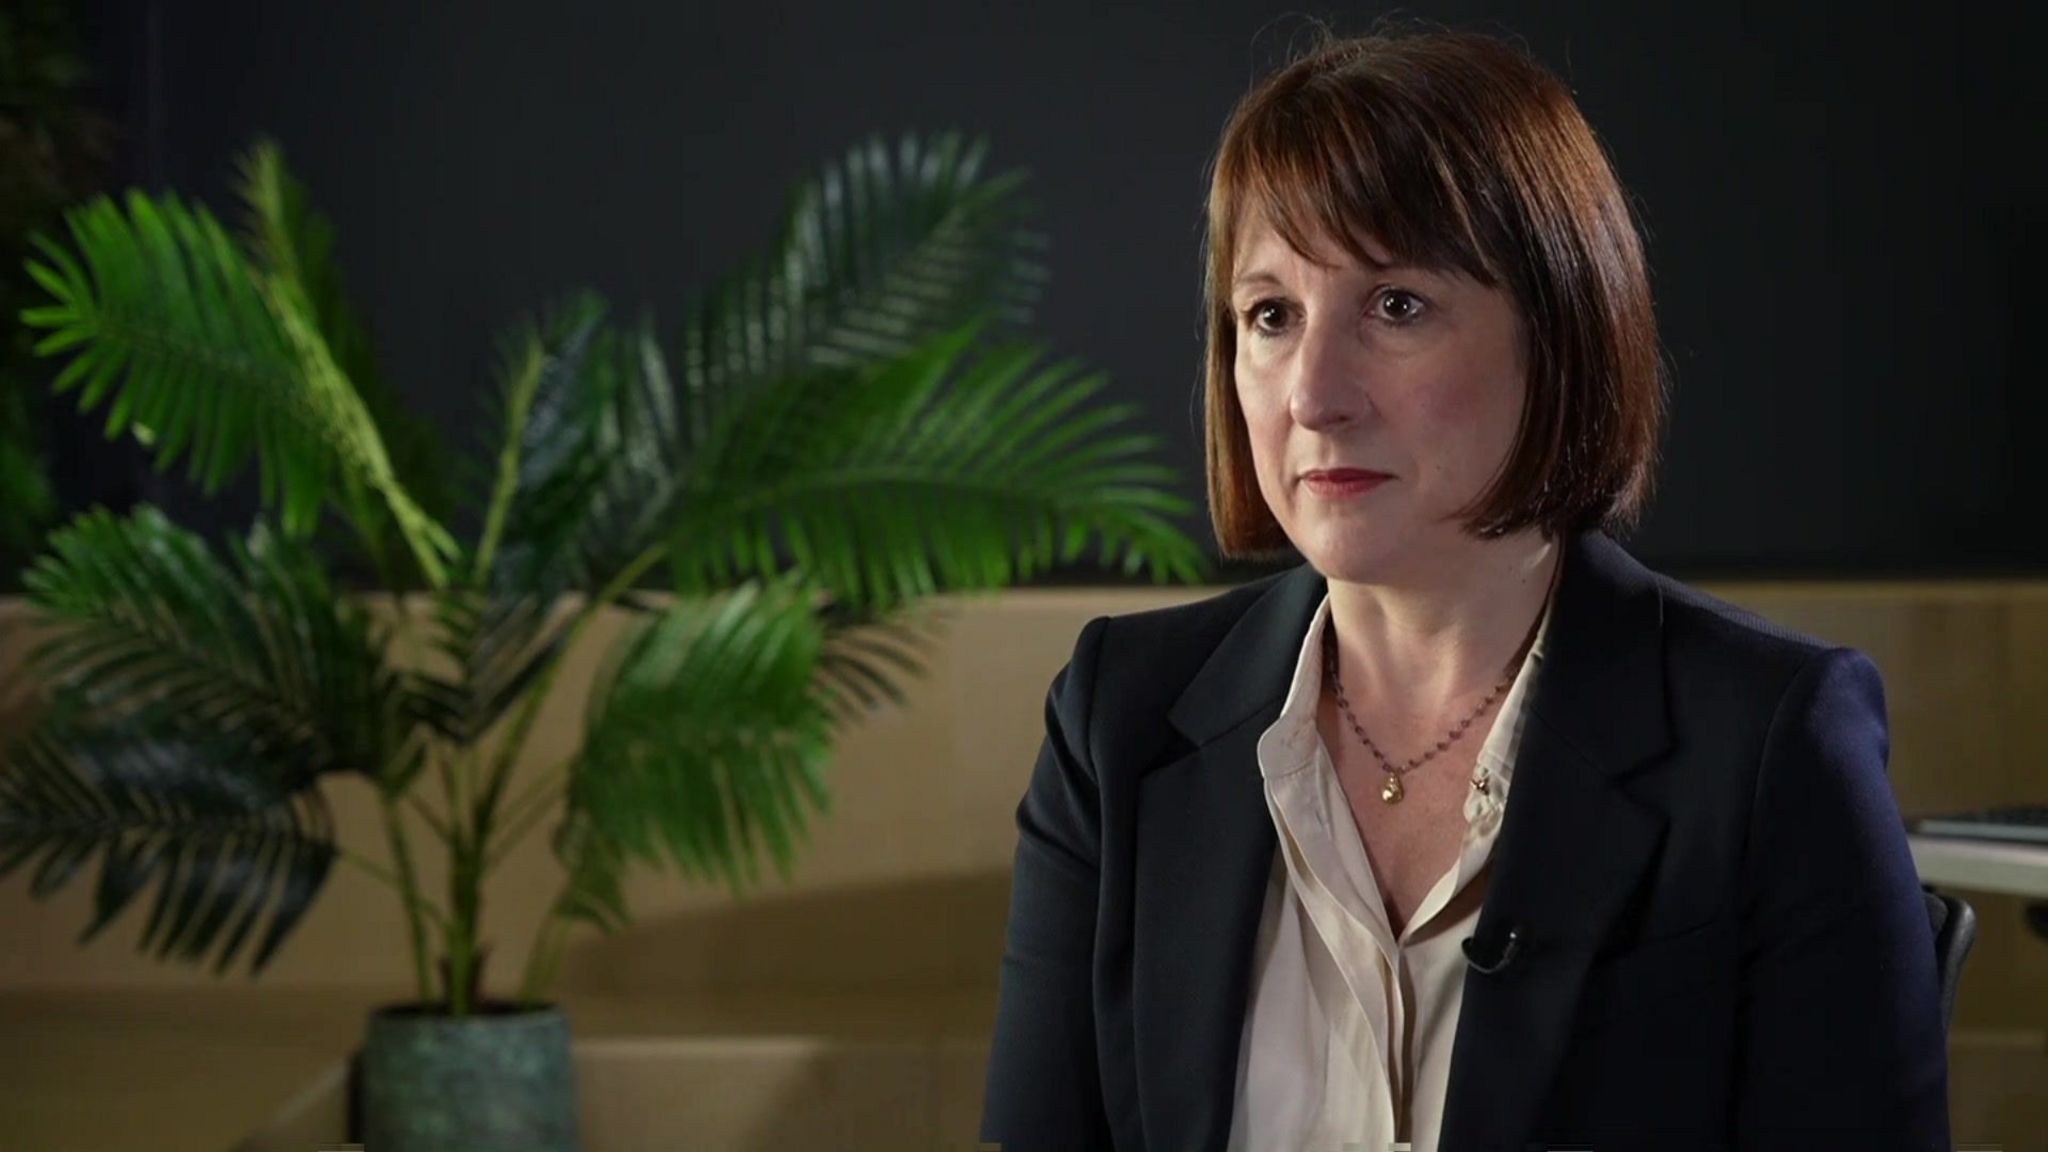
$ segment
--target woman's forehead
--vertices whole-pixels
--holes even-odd
[[[1325,228],[1319,225],[1299,237],[1302,242],[1299,246],[1278,229],[1265,213],[1248,213],[1238,231],[1233,263],[1236,279],[1277,271],[1278,266],[1301,260],[1327,268],[1359,266],[1369,270],[1378,270],[1406,263],[1383,240],[1365,228],[1354,228],[1349,232],[1350,244],[1342,244]]]

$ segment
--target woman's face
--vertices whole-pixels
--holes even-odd
[[[1327,269],[1301,256],[1261,220],[1241,238],[1230,302],[1236,317],[1235,381],[1262,495],[1292,543],[1328,579],[1370,583],[1427,573],[1476,543],[1453,515],[1486,490],[1512,449],[1527,388],[1523,326],[1511,298],[1460,273],[1396,266],[1378,241],[1365,236],[1363,246],[1375,263],[1361,265],[1332,242],[1319,246]]]

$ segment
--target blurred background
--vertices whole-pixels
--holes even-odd
[[[1659,496],[1633,545],[1644,561],[1689,574],[1964,574],[2040,572],[2048,537],[2029,531],[2048,487],[2048,457],[2028,447],[2048,403],[2021,346],[2024,318],[2039,314],[2048,241],[2048,156],[2038,145],[2048,74],[2032,56],[2039,24],[2023,4],[1881,5],[1847,19],[1825,4],[1561,2],[1338,7],[1179,2],[595,4],[570,8],[528,0],[283,5],[80,0],[75,9],[117,145],[108,179],[225,203],[234,155],[259,133],[271,135],[337,227],[338,255],[393,380],[416,408],[453,432],[477,420],[493,331],[579,284],[668,318],[771,235],[789,182],[866,135],[953,129],[989,139],[993,166],[1025,168],[1049,248],[1038,330],[1052,350],[1097,368],[1162,431],[1188,497],[1199,497],[1198,264],[1205,168],[1225,114],[1250,84],[1306,41],[1309,14],[1347,32],[1398,14],[1514,36],[1566,79],[1637,200],[1676,389]],[[191,507],[137,455],[58,419],[49,444],[64,506],[147,496],[189,523],[247,518],[230,503]]]
[[[1314,8],[1198,0],[680,4],[522,0],[284,4],[231,0],[11,0],[3,34],[9,314],[22,305],[22,234],[91,194],[134,186],[228,207],[237,155],[270,136],[335,228],[336,256],[392,388],[450,442],[484,446],[495,336],[513,319],[587,286],[664,327],[771,239],[793,183],[867,136],[953,130],[988,140],[992,168],[1025,168],[1048,274],[1032,331],[1052,353],[1106,373],[1110,396],[1137,406],[1190,509],[1180,526],[1205,547],[1199,424],[1199,248],[1209,152],[1235,99],[1307,41],[1312,16],[1347,34],[1394,15],[1513,36],[1565,79],[1611,153],[1643,223],[1674,391],[1657,497],[1629,549],[1651,566],[1879,659],[1893,712],[1893,783],[1908,816],[2048,802],[2048,532],[2041,531],[2048,459],[2035,444],[2048,394],[2022,340],[2041,314],[2048,231],[2042,20],[2029,6],[1535,0]],[[836,755],[837,810],[820,825],[794,880],[741,898],[667,878],[636,878],[640,925],[572,948],[564,965],[588,1148],[661,1147],[662,1131],[714,1133],[706,1147],[972,1147],[1018,799],[1037,744],[1043,688],[1089,617],[1195,597],[1082,562],[964,606],[906,705],[849,734]],[[344,1138],[345,1062],[369,1008],[403,993],[406,970],[388,892],[341,876],[262,980],[213,976],[130,954],[128,920],[81,948],[88,893],[32,901],[17,878],[0,891],[0,1149],[303,1147]],[[211,498],[58,397],[12,325],[7,363],[5,593],[47,529],[90,507],[150,504],[214,539],[244,530],[257,506],[252,476]],[[1957,1141],[2048,1149],[2048,944],[2026,927],[2034,879],[1986,881],[1953,880],[1979,918],[1952,1033]],[[516,883],[488,912],[516,924],[540,915],[552,861],[543,846],[507,865]],[[541,713],[535,756],[572,746],[578,704],[563,698]],[[373,819],[362,796],[336,799],[339,824]],[[373,588],[375,575],[336,559],[350,588]],[[1217,585],[1261,571],[1222,563]],[[564,675],[594,675],[594,652]]]

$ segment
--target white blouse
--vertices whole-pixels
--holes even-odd
[[[1459,858],[1432,887],[1398,938],[1392,933],[1367,856],[1316,723],[1322,676],[1322,636],[1330,614],[1327,596],[1308,629],[1283,711],[1258,742],[1257,753],[1279,845],[1258,934],[1229,1145],[1230,1152],[1435,1152],[1467,965],[1461,941],[1472,934],[1487,885],[1487,865],[1504,810],[1523,721],[1523,706],[1547,638],[1549,611],[1480,749],[1475,776],[1483,774],[1488,788],[1468,792],[1464,810],[1467,826]]]

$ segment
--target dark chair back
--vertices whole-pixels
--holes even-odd
[[[1976,917],[1969,904],[1959,897],[1923,886],[1923,893],[1933,931],[1944,1033],[1948,1031],[1961,972],[1976,935]]]

